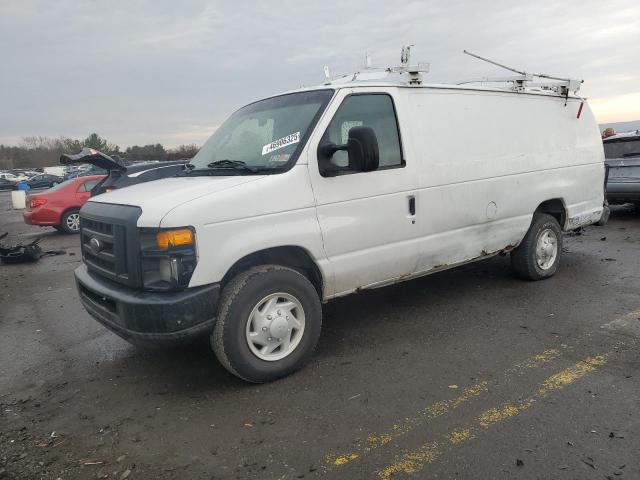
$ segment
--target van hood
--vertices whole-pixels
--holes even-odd
[[[261,179],[264,175],[240,175],[236,176],[205,176],[191,177],[185,176],[168,178],[142,183],[92,197],[89,201],[97,203],[105,203],[136,206],[140,207],[143,213],[138,222],[139,227],[148,226],[157,227],[164,216],[173,209],[185,203],[204,196],[210,195]]]

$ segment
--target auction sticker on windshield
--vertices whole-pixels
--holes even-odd
[[[289,145],[298,143],[300,140],[300,132],[296,132],[288,135],[268,144],[263,146],[262,151],[262,155],[265,155],[273,151],[280,149]]]

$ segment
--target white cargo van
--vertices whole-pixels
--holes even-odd
[[[163,344],[209,334],[215,355],[230,372],[250,382],[265,382],[294,372],[309,358],[321,333],[322,303],[333,298],[410,279],[509,251],[515,273],[529,281],[549,278],[559,269],[563,232],[598,222],[604,211],[604,156],[598,128],[586,102],[567,90],[525,86],[521,82],[510,88],[424,84],[411,74],[409,82],[341,81],[271,97],[240,108],[214,133],[180,176],[142,184],[92,198],[81,210],[81,238],[84,263],[75,273],[82,304],[98,321],[133,344]]]

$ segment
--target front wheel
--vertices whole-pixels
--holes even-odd
[[[299,369],[310,358],[320,336],[322,312],[318,293],[310,281],[302,274],[292,269],[275,265],[253,267],[233,278],[224,289],[221,297],[218,316],[211,339],[212,348],[221,364],[231,373],[249,382],[262,383],[285,376]]]
[[[540,280],[554,276],[559,266],[562,249],[562,233],[558,221],[553,217],[547,214],[536,214],[528,231],[520,245],[511,252],[511,261],[512,267],[516,274],[522,278],[529,280]]]

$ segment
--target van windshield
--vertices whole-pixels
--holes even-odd
[[[191,161],[185,174],[190,176],[195,175],[231,175],[238,174],[275,173],[285,170],[295,162],[313,128],[333,94],[333,90],[317,90],[283,95],[259,101],[246,106],[237,111],[226,120],[207,141]]]

